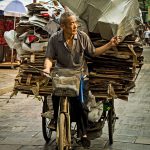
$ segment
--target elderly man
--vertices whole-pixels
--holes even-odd
[[[71,12],[66,12],[62,14],[60,18],[60,22],[61,30],[55,33],[51,36],[49,40],[47,49],[46,54],[45,65],[44,63],[45,68],[44,71],[48,73],[50,73],[52,66],[52,62],[54,58],[56,61],[55,67],[61,68],[74,69],[83,68],[83,72],[84,74],[88,74],[88,70],[84,55],[86,53],[93,56],[97,56],[101,54],[114,46],[118,45],[117,38],[113,37],[108,43],[103,46],[96,48],[93,45],[90,39],[87,34],[82,31],[79,31],[78,28],[77,18],[76,15]],[[77,120],[81,130],[81,140],[82,144],[85,148],[90,146],[90,142],[87,137],[86,128],[87,130],[88,115],[88,111],[86,105],[87,104],[88,88],[87,79],[85,83],[84,94],[84,106],[80,101],[76,101],[76,105],[73,106],[75,107],[79,107],[75,109],[78,117]],[[54,119],[55,120],[57,119],[58,103],[59,99],[55,96],[53,96]]]

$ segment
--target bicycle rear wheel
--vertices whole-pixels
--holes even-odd
[[[43,117],[42,118],[42,128],[43,136],[45,140],[47,143],[51,140],[52,132],[50,128],[48,128],[48,126],[51,120],[47,118]],[[42,112],[43,113],[47,112],[49,109],[48,108],[47,101],[47,97],[44,97],[43,107]]]

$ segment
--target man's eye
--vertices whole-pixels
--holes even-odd
[[[78,21],[74,21],[76,22],[72,22],[71,24],[78,24]]]

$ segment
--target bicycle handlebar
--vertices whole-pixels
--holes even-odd
[[[52,78],[50,73],[48,73],[44,71],[43,70],[33,66],[28,64],[26,64],[27,66],[32,68],[42,73],[46,76],[50,78]]]

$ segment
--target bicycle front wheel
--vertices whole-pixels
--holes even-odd
[[[63,113],[60,114],[59,129],[59,142],[58,140],[59,143],[58,144],[59,150],[65,150],[65,149],[67,145],[67,127],[66,123],[65,114]]]

